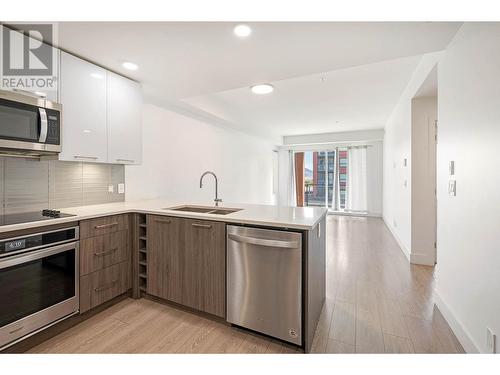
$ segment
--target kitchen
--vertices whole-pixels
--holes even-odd
[[[45,95],[19,89],[1,91],[2,159],[4,200],[2,222],[1,297],[14,303],[2,307],[0,335],[2,351],[23,351],[41,342],[37,338],[79,322],[128,295],[135,299],[150,298],[201,314],[224,323],[246,328],[289,343],[299,351],[309,352],[325,297],[325,208],[281,207],[236,203],[227,205],[218,194],[219,182],[215,172],[207,171],[200,176],[199,189],[214,189],[214,202],[191,199],[187,201],[165,200],[125,201],[124,167],[142,163],[142,96],[140,84],[52,46],[47,46],[57,66],[59,86]],[[19,32],[3,25],[3,32],[13,41]],[[34,286],[25,287],[28,279]]]
[[[349,368],[380,358],[394,366],[410,357],[390,354],[434,354],[446,364],[448,353],[459,363],[466,353],[497,353],[498,305],[485,285],[496,285],[491,272],[497,255],[469,259],[471,245],[482,255],[490,252],[489,240],[471,242],[479,229],[465,223],[456,210],[492,194],[489,184],[481,179],[486,195],[470,197],[470,166],[479,156],[472,152],[465,161],[457,147],[472,139],[458,137],[468,132],[471,117],[483,110],[486,119],[499,117],[493,104],[495,78],[486,81],[477,68],[496,78],[498,23],[443,21],[252,21],[237,17],[199,21],[138,18],[93,21],[40,16],[35,21],[19,16],[0,22],[0,355],[8,361],[51,361],[63,354],[94,367],[101,358],[125,369],[127,360],[143,364],[154,356],[117,356],[104,354],[154,354],[161,365],[178,360],[200,372],[209,360],[226,373],[222,361],[263,366],[274,359],[296,373],[305,367],[348,363]],[[471,281],[481,268],[485,280],[480,288]],[[272,354],[264,356],[197,356],[207,354]],[[490,217],[481,230],[491,230],[496,218]],[[492,124],[484,119],[478,125],[493,133]]]

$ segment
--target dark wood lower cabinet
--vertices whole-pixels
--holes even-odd
[[[160,297],[167,300],[181,304],[182,302],[182,280],[181,267],[182,265],[181,252],[184,240],[182,233],[182,219],[159,216],[147,215],[148,238],[147,245],[147,266],[148,270],[147,277],[147,293],[151,295]]]
[[[148,225],[148,293],[191,308],[224,318],[225,314],[225,223],[160,216],[148,215],[147,221]]]

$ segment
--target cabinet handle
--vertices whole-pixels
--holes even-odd
[[[25,327],[23,326],[20,327],[15,329],[11,331],[9,331],[9,334],[12,334],[17,332],[23,329]]]
[[[97,160],[98,158],[99,157],[91,156],[87,156],[75,155],[74,158],[77,159],[82,159],[93,160]]]
[[[134,163],[135,161],[136,160],[128,159],[116,159],[117,162],[127,162]]]
[[[98,252],[94,253],[94,256],[105,256],[105,255],[113,253],[117,251],[118,249],[119,248],[114,248],[106,251]]]
[[[193,223],[192,225],[193,227],[202,228],[208,229],[212,228],[212,225],[206,224],[199,224]]]
[[[104,291],[113,287],[118,281],[119,280],[113,280],[112,282],[104,286],[98,287],[97,286],[94,290],[95,292],[99,292]]]
[[[95,224],[94,229],[101,229],[108,228],[118,225],[118,222],[115,222],[113,223],[98,225],[96,225]]]
[[[154,219],[154,221],[159,223],[170,224],[171,222],[171,220],[169,219]]]

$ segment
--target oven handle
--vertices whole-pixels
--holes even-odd
[[[75,259],[76,261],[78,258],[79,242],[72,242],[39,250],[30,252],[7,258],[0,259],[0,269],[2,269],[10,267],[28,262],[36,260],[70,250],[74,249],[76,250]]]
[[[41,126],[40,131],[39,143],[45,143],[47,137],[48,127],[47,114],[45,109],[43,108],[39,108],[40,122]]]

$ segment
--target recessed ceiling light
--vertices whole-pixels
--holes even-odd
[[[248,37],[251,33],[252,32],[251,28],[248,25],[242,24],[235,26],[234,30],[233,30],[236,36],[244,38],[244,37]]]
[[[98,73],[91,73],[90,76],[97,79],[102,79],[104,78],[103,75],[102,75]]]
[[[138,65],[135,64],[131,62],[123,62],[122,66],[127,69],[130,70],[136,70],[138,69]]]
[[[271,84],[266,84],[268,83],[264,84],[261,84],[255,85],[250,88],[253,93],[261,95],[266,94],[273,92],[274,88]]]

